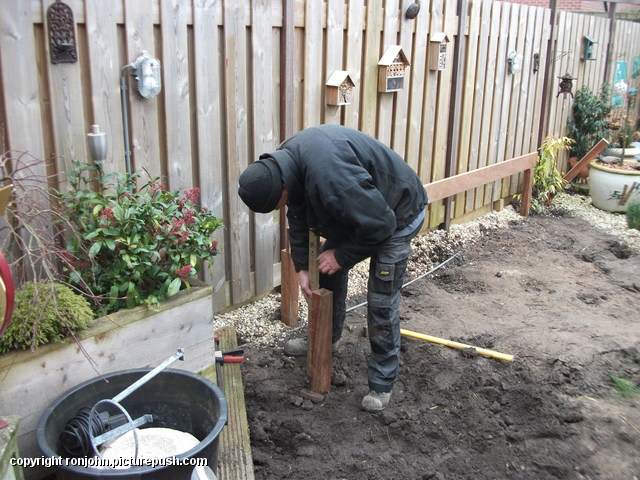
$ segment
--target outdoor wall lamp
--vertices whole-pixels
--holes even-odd
[[[132,69],[136,82],[136,89],[143,98],[152,98],[159,94],[161,90],[160,62],[157,58],[153,57],[144,49],[135,61],[123,67],[121,71],[120,85],[121,87],[121,98],[123,122],[123,132],[125,156],[125,164],[127,173],[132,174],[131,156],[131,152],[129,144],[129,133],[128,110],[126,90],[127,90],[127,84],[125,74],[127,70]]]
[[[586,35],[583,38],[583,53],[582,60],[597,60],[594,56],[594,45],[598,43],[596,40]]]
[[[414,19],[416,18],[420,10],[420,0],[415,0],[415,2],[407,7],[406,11],[405,12],[405,18],[410,19],[408,20]]]
[[[100,132],[100,128],[99,125],[91,125],[91,132],[87,134],[87,138],[90,154],[93,161],[96,165],[100,166],[106,161],[107,153],[107,134],[104,132]]]
[[[557,97],[562,93],[565,98],[567,93],[573,98],[572,88],[573,86],[573,81],[577,79],[571,76],[571,74],[567,72],[566,74],[561,77],[556,77],[560,79],[559,89],[558,93],[556,97]]]
[[[508,74],[516,74],[521,72],[522,68],[522,56],[515,51],[511,51],[508,56],[507,60],[508,68]]]
[[[141,96],[145,98],[150,98],[154,97],[160,93],[161,87],[160,62],[157,58],[151,56],[148,52],[143,50],[138,58],[131,64],[131,68],[134,70],[133,74],[136,80],[136,87]]]

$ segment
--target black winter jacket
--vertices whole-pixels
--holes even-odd
[[[428,204],[427,194],[419,178],[397,153],[379,141],[361,132],[338,125],[323,125],[298,132],[282,143],[277,151],[260,157],[272,157],[279,165],[289,194],[288,205],[289,236],[293,261],[297,271],[308,269],[308,232],[310,228],[336,246],[335,256],[340,266],[348,268],[374,254],[392,234],[408,225]]]

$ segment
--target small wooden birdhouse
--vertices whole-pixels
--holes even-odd
[[[355,83],[347,71],[336,70],[330,76],[326,84],[326,103],[329,105],[337,105],[337,106],[350,104],[352,100],[352,91],[355,86]]]
[[[404,86],[404,81],[406,74],[406,69],[410,64],[400,45],[389,46],[378,63],[378,90],[381,92],[394,92],[402,90]]]
[[[594,53],[594,45],[598,43],[597,40],[587,35],[583,35],[583,54],[581,59],[586,61],[587,60],[596,60]]]
[[[447,51],[449,39],[445,32],[438,32],[431,35],[429,50],[429,68],[436,71],[445,70],[447,61]]]

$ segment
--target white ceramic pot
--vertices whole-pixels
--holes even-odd
[[[612,212],[626,212],[627,208],[630,203],[640,202],[640,171],[622,170],[604,166],[593,160],[590,164],[589,178],[588,181],[593,205],[598,208]]]
[[[640,155],[640,148],[634,147],[624,148],[624,159],[633,159],[635,156]],[[621,158],[623,157],[623,148],[608,148],[603,151],[603,155],[610,156],[615,156]]]

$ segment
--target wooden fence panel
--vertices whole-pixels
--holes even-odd
[[[457,173],[472,171],[536,149],[546,134],[564,135],[573,103],[571,96],[558,95],[558,77],[568,72],[577,78],[572,92],[587,84],[596,92],[604,79],[611,21],[607,18],[558,11],[555,28],[556,38],[549,43],[551,10],[488,0],[469,0],[464,23],[465,31],[458,32],[457,0],[424,1],[415,20],[403,15],[413,0],[289,0],[286,26],[283,0],[150,0],[146,3],[135,0],[67,0],[74,13],[79,61],[73,64],[50,64],[46,10],[54,0],[4,0],[0,5],[1,119],[9,147],[42,158],[53,155],[53,173],[67,172],[71,159],[87,160],[86,134],[95,123],[108,134],[109,150],[106,172],[125,172],[124,126],[120,92],[121,70],[145,50],[162,60],[162,92],[154,99],[141,99],[129,72],[125,72],[132,168],[164,176],[170,188],[201,187],[202,203],[224,219],[227,228],[216,236],[221,250],[213,273],[205,278],[215,286],[214,307],[220,310],[271,290],[279,281],[279,215],[253,215],[236,196],[238,176],[259,154],[276,148],[281,138],[280,110],[285,104],[291,113],[287,134],[318,123],[342,123],[375,136],[395,149],[427,184],[446,176],[447,159]],[[491,208],[491,202],[519,191],[520,180],[514,178],[455,196],[454,218]],[[410,62],[404,89],[395,93],[378,93],[378,62],[388,45],[401,45]],[[637,87],[640,79],[631,78],[634,57],[640,56],[640,24],[616,20],[609,62],[628,61],[628,84]],[[331,72],[338,69],[347,71],[356,84],[351,104],[339,107],[326,105],[325,84]],[[430,41],[438,31],[449,35],[447,67],[443,72],[429,69]],[[450,119],[455,45],[464,45],[459,92],[460,118]],[[581,60],[584,35],[597,39],[595,61]],[[512,49],[523,57],[521,74],[507,74],[507,56]],[[440,202],[433,202],[427,224],[432,227],[441,223],[444,213]],[[292,75],[281,89],[280,64],[286,59],[291,65]],[[456,158],[446,159],[452,128],[458,140]],[[548,115],[542,118],[543,94],[547,97]],[[544,67],[550,55],[550,71],[546,85]],[[284,26],[294,33],[285,46]],[[540,71],[532,72],[537,52]]]

